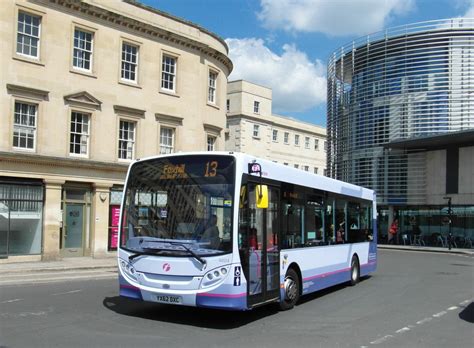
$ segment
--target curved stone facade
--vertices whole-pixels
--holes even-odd
[[[226,83],[233,66],[224,40],[200,26],[131,0],[114,1],[104,0],[4,0],[0,13],[0,36],[2,43],[1,59],[3,63],[1,79],[0,110],[0,257],[13,257],[53,259],[71,255],[106,256],[115,244],[109,232],[114,231],[114,214],[129,163],[134,159],[165,153],[225,148],[226,109]],[[73,240],[66,230],[68,226],[82,226],[82,234]],[[43,187],[44,197],[33,202],[27,200],[39,185]],[[21,210],[17,221],[12,221],[12,209],[27,209],[34,205],[34,213]],[[31,216],[30,226],[20,220],[21,214]],[[7,202],[13,202],[18,195],[25,202],[15,206]],[[82,217],[77,221],[69,219],[68,209],[74,209],[70,215]]]

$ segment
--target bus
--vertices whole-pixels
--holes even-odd
[[[246,154],[229,152],[191,152],[157,156],[135,161],[129,166],[122,203],[119,228],[118,259],[120,296],[158,303],[232,310],[248,310],[264,304],[278,303],[282,310],[291,309],[298,301],[300,296],[342,283],[354,284],[377,268],[376,198],[374,191],[319,175],[310,173]]]

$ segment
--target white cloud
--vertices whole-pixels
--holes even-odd
[[[229,49],[229,54],[235,68],[229,77],[229,81],[240,79],[272,88],[273,96],[273,113],[290,112],[299,112],[306,111],[326,101],[326,69],[322,62],[318,60],[311,62],[305,53],[298,51],[293,45],[284,45],[282,55],[278,55],[266,47],[262,39],[248,38],[244,39],[226,39]]]
[[[258,16],[266,29],[281,29],[292,32],[320,32],[331,36],[362,35],[381,30],[386,26],[386,22],[394,15],[403,15],[414,8],[414,0],[299,0],[261,0],[261,11]]]
[[[466,1],[466,4],[469,6],[467,10],[463,16],[463,17],[468,18],[474,18],[474,0],[469,0],[471,1]]]

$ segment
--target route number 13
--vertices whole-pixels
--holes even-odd
[[[217,173],[218,162],[216,161],[212,161],[206,163],[205,177],[215,177]]]

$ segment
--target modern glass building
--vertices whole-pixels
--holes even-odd
[[[327,134],[328,138],[328,175],[332,177],[376,190],[380,209],[380,230],[382,241],[389,222],[397,216],[401,224],[397,242],[414,243],[413,231],[421,231],[423,243],[440,244],[450,227],[456,235],[458,244],[471,248],[474,235],[474,170],[472,163],[474,158],[474,19],[455,19],[431,21],[397,27],[360,38],[334,51],[328,62]],[[452,203],[449,215],[448,197]]]

